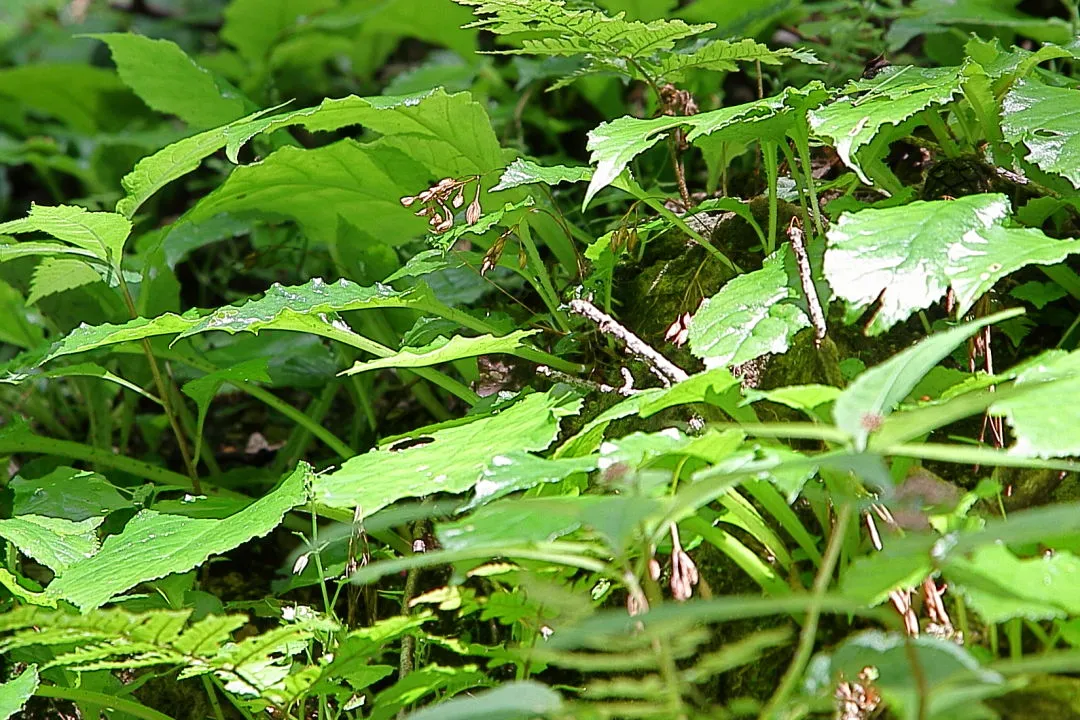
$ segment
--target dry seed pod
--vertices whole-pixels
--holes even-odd
[[[415,196],[408,196],[400,198],[401,204],[405,207],[410,207],[419,199]]]
[[[452,204],[455,209],[461,207],[464,203],[464,191],[465,187],[463,183],[460,187],[458,191],[454,196],[452,200]]]

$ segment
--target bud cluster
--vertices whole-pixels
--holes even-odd
[[[410,207],[418,202],[423,206],[415,214],[421,217],[427,217],[432,231],[436,234],[442,234],[450,230],[454,224],[454,210],[459,209],[465,202],[465,191],[468,184],[475,181],[475,192],[473,200],[466,209],[465,218],[468,225],[473,225],[478,221],[482,213],[480,202],[481,185],[479,176],[469,176],[463,179],[445,178],[434,185],[415,196],[401,197],[400,202],[405,207]]]

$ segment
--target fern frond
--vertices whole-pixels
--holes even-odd
[[[730,71],[736,69],[738,62],[756,61],[772,65],[780,64],[783,59],[794,59],[810,63],[818,62],[812,53],[793,49],[773,50],[751,39],[734,41],[706,40],[694,47],[676,51],[676,45],[681,41],[698,36],[714,27],[711,23],[692,25],[681,20],[629,21],[622,12],[612,16],[591,8],[576,9],[567,7],[565,0],[454,0],[460,4],[473,7],[478,19],[467,27],[480,27],[499,35],[515,35],[520,48],[498,51],[503,54],[524,54],[552,57],[582,57],[584,64],[570,75],[559,80],[550,90],[565,86],[584,76],[612,73],[658,86],[664,82],[680,79],[688,70]]]
[[[485,16],[467,27],[480,27],[499,35],[524,33],[539,34],[540,38],[523,38],[521,49],[505,51],[510,54],[556,55],[565,56],[584,54],[607,58],[635,59],[672,49],[677,41],[698,35],[716,26],[710,24],[690,25],[680,20],[658,20],[647,23],[625,20],[625,13],[610,16],[595,10],[569,10],[563,0],[454,0],[460,4],[474,6],[476,15]]]
[[[748,38],[735,41],[716,40],[708,42],[694,49],[683,52],[664,53],[658,57],[657,61],[644,63],[644,69],[655,77],[671,82],[678,81],[688,70],[736,71],[739,62],[758,62],[769,65],[780,65],[785,59],[795,59],[808,64],[819,64],[820,62],[812,52],[790,48],[774,50],[763,44]]]

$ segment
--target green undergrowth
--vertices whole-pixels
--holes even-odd
[[[1080,660],[1080,409],[1080,88],[1080,13],[1075,2],[772,2],[741,6],[716,0],[188,0],[105,4],[30,0],[0,15],[0,648],[0,718],[198,719],[719,718],[963,719],[1073,717]]]

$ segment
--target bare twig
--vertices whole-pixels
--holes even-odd
[[[541,365],[536,368],[537,373],[546,377],[597,392],[608,393],[617,393],[624,396],[629,396],[637,393],[633,386],[633,377],[627,368],[620,368],[624,381],[624,386],[616,387],[602,383],[598,383],[585,379],[573,376],[545,365]]]
[[[806,296],[811,322],[815,331],[815,344],[819,347],[826,336],[827,330],[825,315],[814,282],[810,263],[804,240],[804,234],[794,217],[788,229],[788,234],[798,270],[803,291]]]
[[[611,317],[587,300],[575,299],[570,302],[570,310],[595,322],[601,332],[612,335],[622,341],[630,352],[646,360],[652,372],[664,382],[665,386],[688,379],[688,374]]]

